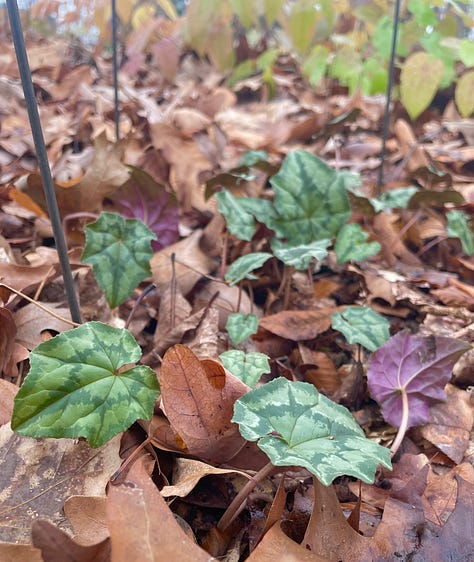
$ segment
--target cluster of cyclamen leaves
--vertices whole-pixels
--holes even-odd
[[[335,249],[340,262],[356,259],[365,259],[381,250],[377,242],[366,243],[368,236],[358,225],[350,225],[348,230],[343,228],[351,213],[347,192],[360,184],[360,176],[347,172],[340,172],[329,167],[319,158],[304,150],[294,150],[287,155],[278,173],[270,178],[274,191],[274,202],[262,199],[248,197],[236,198],[227,189],[216,194],[219,210],[225,217],[229,231],[240,239],[251,241],[256,229],[256,221],[264,224],[276,234],[271,243],[273,254],[286,264],[304,270],[313,259],[322,260],[327,254],[327,249],[333,238],[337,237]]]
[[[414,336],[406,332],[400,332],[391,338],[372,355],[369,365],[367,376],[369,390],[373,398],[380,404],[385,420],[393,426],[399,427],[402,419],[403,407],[402,393],[406,393],[408,406],[408,427],[425,424],[429,419],[429,406],[435,401],[446,399],[445,387],[451,376],[453,366],[462,354],[470,349],[470,345],[463,341],[447,337],[425,336]]]

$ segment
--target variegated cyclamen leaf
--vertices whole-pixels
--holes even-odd
[[[226,325],[226,329],[233,344],[238,345],[244,341],[247,338],[257,332],[258,326],[258,317],[254,314],[233,313],[228,316]]]
[[[371,242],[367,242],[369,235],[356,223],[352,223],[343,226],[338,233],[335,245],[335,250],[338,263],[344,263],[348,261],[362,261],[376,254],[380,251],[381,247],[379,243],[375,241]]]
[[[313,385],[301,382],[291,382],[284,378],[278,378],[249,392],[235,402],[233,422],[238,423],[242,436],[249,441],[257,441],[258,446],[267,454],[275,466],[287,466],[296,465],[305,467],[325,485],[329,485],[336,477],[344,475],[353,476],[369,483],[374,481],[375,472],[379,464],[391,469],[390,454],[389,450],[366,438],[363,431],[346,408],[333,402],[318,392]]]
[[[429,407],[433,402],[446,399],[445,386],[451,377],[453,366],[462,354],[470,349],[470,344],[454,338],[430,336],[414,336],[406,332],[400,332],[391,338],[373,354],[369,363],[367,377],[368,387],[371,395],[380,405],[385,420],[393,426],[399,427],[402,419],[402,390],[406,393],[408,402],[408,427],[425,424],[430,418]]]
[[[230,350],[222,353],[219,357],[223,363],[225,368],[246,384],[251,387],[256,385],[262,374],[270,372],[269,359],[267,355],[257,352],[246,353],[240,350]]]
[[[306,244],[317,240],[334,237],[350,216],[350,208],[346,190],[349,185],[353,186],[361,182],[358,176],[345,172],[339,172],[326,165],[323,161],[307,151],[301,150],[294,150],[287,155],[278,173],[269,180],[275,191],[275,199],[274,203],[278,216],[273,227],[278,238],[286,239],[290,244]]]
[[[384,192],[377,198],[369,198],[369,200],[373,206],[375,212],[379,212],[383,210],[396,208],[397,209],[406,209],[412,196],[419,191],[419,188],[412,186],[402,188],[397,188]]]
[[[215,195],[218,203],[218,211],[224,216],[228,230],[239,239],[250,241],[255,233],[255,221],[252,215],[245,210],[241,203],[241,198],[234,197],[229,191],[224,189]]]
[[[272,257],[271,253],[261,252],[256,252],[242,256],[235,260],[228,269],[225,275],[225,278],[231,286],[237,283],[245,278],[250,279],[255,279],[256,277],[250,272],[262,266],[268,259]]]
[[[99,322],[89,322],[77,328],[62,333],[36,347],[30,354],[30,370],[15,399],[12,417],[12,429],[20,434],[33,437],[75,438],[81,436],[86,438],[92,447],[99,447],[115,435],[131,426],[138,419],[149,419],[153,412],[155,401],[159,392],[159,386],[155,371],[144,365],[133,365],[141,356],[140,348],[128,330],[115,328]]]
[[[388,320],[368,307],[360,306],[349,306],[342,312],[336,312],[331,315],[332,323],[332,328],[341,332],[350,344],[358,343],[370,351],[374,351],[384,344],[390,337]]]
[[[447,223],[447,234],[451,237],[457,237],[460,239],[464,253],[470,256],[474,255],[474,232],[470,229],[466,214],[463,211],[453,210],[446,213]]]
[[[156,239],[156,235],[141,221],[137,219],[125,219],[116,213],[102,212],[97,221],[86,226],[86,244],[81,258],[82,262],[92,264],[95,276],[106,297],[110,307],[114,308],[124,302],[142,280],[151,274],[149,262],[153,254],[151,247],[151,241]]]
[[[283,243],[276,239],[274,239],[271,244],[272,250],[275,256],[285,264],[294,267],[298,270],[306,270],[310,265],[313,260],[319,261],[325,258],[328,253],[327,249],[331,243],[331,239],[321,239],[308,244],[290,245]]]

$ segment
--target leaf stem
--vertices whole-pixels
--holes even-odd
[[[397,452],[403,440],[406,433],[408,427],[409,409],[408,399],[408,395],[405,388],[401,388],[402,406],[402,415],[401,422],[399,427],[398,432],[394,441],[391,448],[391,457],[393,458]]]
[[[217,528],[220,532],[226,529],[245,507],[246,501],[249,495],[258,483],[268,476],[275,468],[275,467],[270,461],[252,477],[239,492],[226,510],[218,523]]]

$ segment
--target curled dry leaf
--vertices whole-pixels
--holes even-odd
[[[160,377],[161,394],[165,413],[173,427],[191,454],[215,463],[223,463],[232,458],[244,445],[245,441],[240,435],[238,426],[231,422],[235,400],[248,391],[248,387],[241,381],[224,370],[221,364],[215,361],[201,362],[191,350],[185,346],[178,344],[169,349],[165,354],[161,368]]]
[[[266,330],[281,337],[294,341],[311,340],[331,327],[331,314],[340,310],[340,307],[313,310],[286,310],[260,319],[259,325]]]

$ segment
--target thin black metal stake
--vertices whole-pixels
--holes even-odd
[[[118,141],[120,137],[119,126],[119,108],[118,85],[118,64],[117,41],[117,23],[116,0],[111,0],[112,22],[112,42],[113,64],[113,76],[114,98],[114,115],[115,131],[116,141]]]
[[[383,125],[382,130],[382,146],[380,156],[380,165],[378,173],[377,188],[377,193],[380,197],[384,176],[384,162],[386,154],[386,144],[389,130],[390,110],[390,104],[393,85],[393,80],[395,60],[396,45],[398,34],[398,28],[400,9],[400,0],[395,0],[394,17],[394,26],[392,40],[388,80],[386,94],[386,101]]]
[[[81,318],[79,306],[76,296],[73,279],[67,252],[67,248],[62,227],[55,191],[50,169],[35,95],[25,45],[19,12],[16,0],[7,0],[7,8],[23,90],[39,166],[49,214],[53,231],[60,264],[64,281],[65,289],[72,320],[77,323],[81,323]]]

